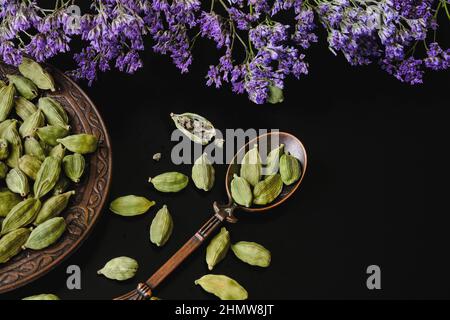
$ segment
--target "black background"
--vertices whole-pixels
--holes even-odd
[[[196,112],[208,118],[219,128],[275,128],[292,133],[302,140],[308,151],[309,167],[301,188],[288,202],[264,215],[238,214],[239,223],[227,226],[233,241],[246,240],[258,242],[270,249],[273,255],[272,265],[266,269],[258,269],[242,263],[231,254],[213,271],[234,278],[248,289],[250,299],[450,298],[450,283],[448,185],[448,118],[450,79],[449,72],[427,74],[424,85],[412,86],[400,83],[375,66],[351,68],[340,55],[337,59],[323,44],[315,45],[307,54],[311,74],[298,81],[288,81],[285,92],[285,102],[279,105],[254,105],[244,96],[233,95],[228,88],[218,90],[206,87],[204,79],[208,66],[216,61],[217,53],[213,46],[199,42],[190,74],[181,75],[167,58],[145,51],[145,68],[133,75],[110,72],[101,76],[92,87],[81,84],[101,112],[112,138],[114,170],[110,199],[129,194],[143,195],[158,202],[150,212],[140,217],[124,218],[111,214],[106,207],[93,233],[81,247],[58,267],[42,278],[0,298],[13,299],[40,293],[55,293],[64,299],[109,299],[133,289],[138,282],[147,278],[191,236],[211,214],[213,200],[226,201],[224,181],[225,166],[216,166],[216,185],[210,193],[198,192],[191,183],[187,189],[176,195],[158,194],[147,182],[147,177],[169,170],[176,170],[189,174],[192,166],[171,164],[170,153],[174,143],[169,140],[174,128],[169,113]],[[215,299],[193,283],[207,271],[203,246],[154,292],[163,299]],[[140,268],[135,279],[120,284],[95,274],[107,260],[123,254],[139,260]],[[157,248],[149,242],[148,230],[155,211],[166,203],[174,218],[174,234],[165,247]],[[380,265],[382,274],[382,290],[369,291],[366,286],[366,268],[373,264]],[[74,263],[82,269],[82,291],[66,289],[66,268]],[[72,67],[70,54],[51,61],[58,67],[66,71]],[[158,163],[152,161],[152,154],[162,152],[164,158]]]

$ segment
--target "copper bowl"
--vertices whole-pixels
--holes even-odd
[[[99,140],[99,147],[97,152],[86,157],[87,163],[87,170],[82,181],[74,187],[76,194],[63,214],[67,224],[67,230],[57,243],[41,251],[24,250],[18,255],[6,263],[0,265],[0,293],[2,293],[16,289],[33,281],[50,271],[76,250],[88,236],[99,218],[107,198],[110,187],[112,168],[112,156],[110,139],[104,123],[98,111],[93,103],[78,85],[60,71],[49,65],[44,66],[53,75],[58,91],[44,94],[52,97],[60,102],[70,116],[71,133],[87,133],[95,135]],[[0,63],[0,79],[5,79],[5,75],[18,73],[17,68]]]

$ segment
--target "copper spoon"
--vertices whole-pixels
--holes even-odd
[[[290,134],[282,132],[273,132],[259,136],[245,145],[237,152],[228,168],[226,176],[226,188],[229,200],[228,204],[220,205],[214,201],[214,214],[186,244],[182,247],[158,270],[146,281],[138,285],[136,289],[122,296],[115,298],[115,300],[147,300],[151,298],[153,290],[192,253],[225,221],[232,223],[238,222],[233,213],[237,209],[252,213],[261,213],[277,206],[285,201],[297,190],[303,179],[307,166],[307,158],[306,151],[301,141],[294,136]],[[278,144],[285,144],[285,150],[294,156],[300,161],[302,169],[302,176],[296,183],[290,186],[285,186],[282,192],[274,202],[267,206],[257,206],[248,208],[240,206],[233,202],[230,191],[230,184],[233,178],[234,173],[239,173],[239,168],[238,159],[242,159],[242,155],[250,149],[257,143],[263,142],[270,146],[270,139],[278,139]]]

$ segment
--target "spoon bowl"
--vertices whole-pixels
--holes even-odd
[[[252,140],[242,147],[236,154],[228,167],[225,180],[226,184],[226,189],[230,203],[233,202],[231,194],[230,185],[233,178],[234,174],[240,175],[240,162],[245,154],[257,144],[265,149],[273,149],[284,143],[284,151],[288,152],[299,160],[301,168],[301,177],[296,183],[288,186],[283,186],[283,189],[280,195],[271,203],[265,206],[254,205],[250,207],[241,206],[236,204],[236,208],[247,212],[258,213],[263,212],[276,207],[287,200],[299,187],[304,177],[307,166],[307,157],[306,150],[301,141],[291,134],[283,132],[270,132],[272,133],[263,134]],[[266,154],[272,150],[263,150]],[[261,155],[264,160],[266,158]]]

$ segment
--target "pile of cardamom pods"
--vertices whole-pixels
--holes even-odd
[[[55,92],[55,82],[50,73],[35,61],[24,57],[19,69],[20,74],[7,75],[4,81],[0,79],[0,217],[1,221],[0,244],[0,264],[8,261],[24,249],[41,250],[53,244],[59,239],[66,229],[65,219],[59,216],[67,206],[74,191],[68,191],[72,183],[78,184],[85,170],[85,155],[96,151],[98,142],[96,137],[88,134],[77,134],[71,135],[68,115],[60,103],[45,93],[49,90]]]

